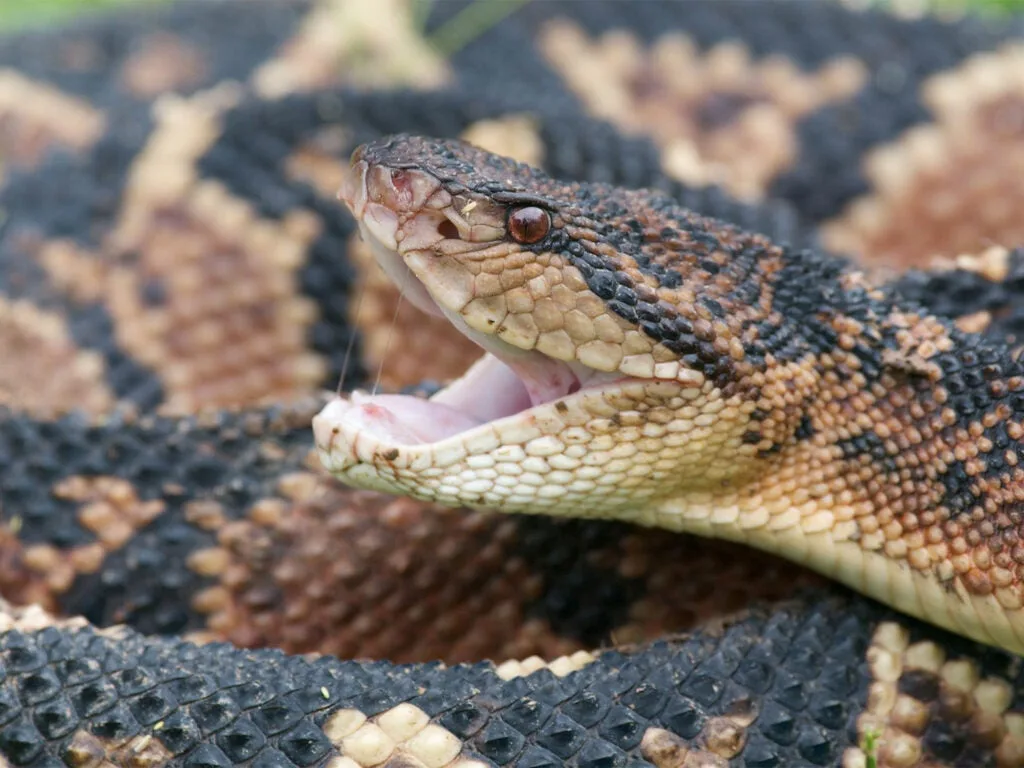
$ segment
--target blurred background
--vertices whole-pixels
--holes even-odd
[[[47,23],[78,13],[124,5],[142,5],[162,3],[168,0],[0,0],[0,30]],[[960,13],[969,10],[987,14],[1000,14],[1024,9],[1024,0],[845,0],[848,4],[859,7],[875,6],[888,8],[907,13],[917,13],[927,9],[941,12]],[[428,4],[444,0],[407,0],[417,4]],[[351,2],[372,2],[375,0],[351,0]],[[481,2],[493,2],[496,0],[477,0]],[[539,3],[544,0],[532,0]]]

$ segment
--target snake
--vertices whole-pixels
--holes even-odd
[[[821,2],[374,3],[214,0],[117,11],[0,38],[0,757],[11,766],[363,767],[1024,766],[1019,446],[1021,438],[1024,149],[1024,19],[909,15]]]

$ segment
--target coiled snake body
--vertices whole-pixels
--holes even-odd
[[[1018,355],[1024,161],[1024,25],[858,13],[831,3],[531,3],[480,25],[481,6],[435,2],[421,31],[405,16],[353,4],[225,1],[140,11],[7,39],[0,46],[0,134],[5,162],[0,239],[0,592],[10,603],[0,615],[0,753],[10,765],[367,766],[1024,765],[1020,602],[1021,370]],[[322,395],[337,382],[375,394]],[[667,529],[741,541],[753,548],[676,534]],[[773,550],[833,580],[759,552]],[[376,257],[402,295],[372,267]]]

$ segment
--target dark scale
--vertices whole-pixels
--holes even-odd
[[[542,591],[527,609],[529,615],[543,620],[559,635],[576,639],[586,648],[609,642],[614,630],[627,622],[629,606],[644,592],[643,580],[623,577],[613,568],[601,567],[594,563],[593,553],[597,551],[618,552],[617,544],[626,533],[627,527],[617,523],[562,520],[540,517],[528,517],[521,522],[515,553],[530,565],[532,571],[544,577]]]
[[[757,760],[825,765],[850,744],[852,708],[847,713],[844,698],[865,696],[869,678],[864,666],[841,695],[834,692],[836,680],[827,673],[834,667],[857,669],[846,656],[851,637],[860,637],[860,655],[876,621],[891,616],[868,603],[837,598],[793,606],[788,613],[791,629],[783,632],[778,620],[757,612],[733,625],[720,636],[685,642],[661,642],[638,654],[607,653],[572,676],[559,679],[549,674],[501,682],[485,665],[445,667],[434,665],[391,667],[381,664],[288,658],[276,651],[235,651],[224,645],[199,646],[125,633],[121,638],[103,637],[90,630],[54,630],[57,644],[43,644],[43,633],[23,633],[20,644],[0,651],[8,676],[0,691],[22,685],[39,671],[19,671],[11,653],[43,656],[43,670],[58,664],[46,654],[59,652],[61,668],[79,658],[100,664],[101,676],[85,685],[107,685],[117,700],[91,719],[90,730],[103,738],[126,738],[150,732],[172,753],[172,766],[285,760],[294,765],[316,765],[333,752],[317,723],[323,721],[298,706],[291,692],[321,685],[336,703],[323,714],[352,704],[351,693],[381,688],[409,691],[408,696],[444,701],[446,689],[457,693],[448,708],[434,717],[457,736],[471,739],[474,752],[502,767],[524,759],[542,765],[546,755],[597,765],[622,765],[641,756],[642,733],[651,725],[667,729],[687,740],[699,739],[710,718],[729,714],[747,700],[758,701],[759,715],[745,732]],[[71,710],[65,705],[82,686],[68,686],[56,675],[53,695],[0,725],[0,742],[10,760],[33,760],[42,753],[59,756]],[[205,698],[167,714],[158,730],[143,724],[138,716],[154,696],[166,698],[171,690],[205,692]],[[768,647],[773,648],[775,686],[750,663]],[[537,690],[550,689],[543,704],[523,691],[535,686]],[[804,694],[798,702],[786,693],[798,680]],[[917,637],[931,637],[936,631],[912,623]],[[216,712],[246,712],[250,713],[224,721]],[[818,653],[821,660],[809,668],[806,652]],[[192,676],[168,673],[186,666]],[[249,691],[258,689],[265,692],[254,700]],[[204,680],[199,688],[185,681]],[[719,688],[717,699],[705,692]],[[684,691],[700,693],[700,702]],[[504,690],[519,691],[510,699]],[[907,681],[917,693],[925,690]]]
[[[171,419],[111,420],[101,427],[86,427],[85,422],[71,417],[60,422],[61,429],[31,428],[31,420],[0,420],[0,446],[18,444],[18,455],[38,461],[79,434],[90,449],[62,453],[58,474],[27,499],[16,479],[26,471],[18,460],[0,464],[0,499],[6,514],[17,516],[24,508],[21,536],[29,543],[47,543],[60,549],[94,540],[94,534],[81,527],[77,518],[79,503],[49,494],[50,487],[74,477],[111,476],[126,481],[141,501],[162,501],[164,512],[117,551],[108,554],[99,573],[81,575],[59,599],[63,610],[72,615],[84,615],[100,625],[128,622],[148,632],[172,634],[202,627],[204,619],[189,604],[196,593],[211,583],[186,565],[193,552],[216,545],[216,532],[204,530],[185,518],[188,501],[214,499],[227,519],[242,519],[253,500],[273,495],[274,485],[284,473],[300,470],[312,440],[306,413],[295,418],[295,427],[282,426],[268,430],[288,453],[270,465],[238,440],[249,417],[266,418],[267,411],[227,415],[221,425],[209,428]],[[251,487],[236,486],[235,478],[246,478]]]

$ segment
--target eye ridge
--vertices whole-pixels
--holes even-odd
[[[522,244],[535,244],[544,238],[551,229],[551,216],[549,212],[538,206],[524,206],[517,208],[511,209],[508,216],[507,227],[508,233],[515,242]]]

